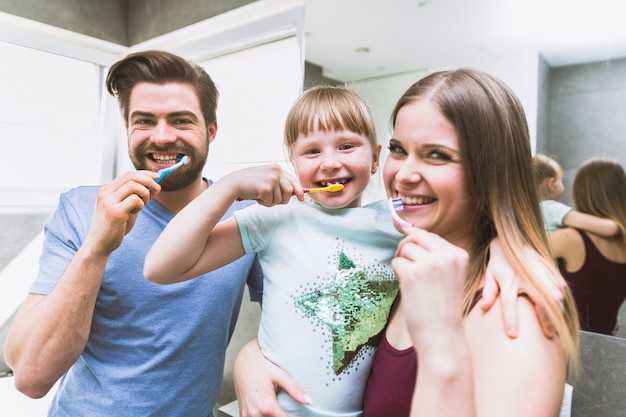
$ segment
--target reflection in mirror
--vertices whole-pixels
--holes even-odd
[[[552,156],[563,166],[565,189],[560,201],[571,206],[571,182],[578,167],[592,156],[612,156],[626,164],[626,106],[626,32],[621,18],[626,10],[626,4],[619,0],[601,0],[590,6],[589,2],[558,0],[541,1],[491,0],[389,0],[382,2],[375,0],[307,0],[305,21],[307,74],[304,87],[317,83],[348,83],[365,97],[374,112],[380,141],[384,144],[389,136],[388,118],[395,101],[408,85],[428,73],[441,69],[464,67],[473,67],[492,73],[507,82],[519,97],[525,107],[535,151]],[[617,335],[626,338],[626,308],[623,304],[620,315],[622,325]],[[381,184],[373,184],[371,198],[379,197],[385,193]]]

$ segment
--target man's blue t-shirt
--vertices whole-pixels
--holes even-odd
[[[89,340],[81,356],[60,381],[49,411],[49,416],[113,416],[117,417],[130,416],[205,417],[210,416],[221,389],[226,348],[236,322],[245,284],[249,284],[251,299],[259,301],[262,295],[262,272],[254,257],[246,256],[225,267],[201,277],[177,284],[161,285],[146,280],[143,275],[145,255],[173,215],[153,199],[139,214],[135,225],[109,259],[96,303]],[[49,294],[82,243],[89,229],[99,187],[80,187],[61,195],[59,207],[45,226],[45,239],[39,273],[29,292],[38,294]],[[233,205],[225,217],[251,203],[241,202]]]

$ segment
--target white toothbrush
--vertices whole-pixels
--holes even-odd
[[[415,226],[402,218],[396,213],[404,210],[403,204],[400,198],[389,198],[388,203],[393,220],[399,225],[404,228],[414,227]]]

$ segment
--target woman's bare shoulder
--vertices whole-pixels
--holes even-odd
[[[478,307],[474,307],[464,322],[466,335],[473,362],[473,370],[477,399],[478,415],[501,415],[514,416],[521,415],[546,416],[557,415],[560,407],[566,377],[567,367],[564,351],[557,337],[549,338],[545,336],[535,312],[534,305],[526,296],[519,296],[518,302],[519,336],[511,339],[505,334],[502,319],[501,305],[499,299],[490,311],[484,312]],[[516,410],[524,410],[518,414]],[[493,392],[499,393],[496,397]]]

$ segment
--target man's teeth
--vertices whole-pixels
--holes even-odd
[[[171,163],[177,163],[178,159],[177,160],[177,155],[169,156],[161,156],[153,155],[153,157],[154,161],[160,163],[164,164]]]
[[[402,197],[402,203],[406,205],[420,205],[429,204],[435,201],[435,199],[430,197],[418,196],[420,197]]]

